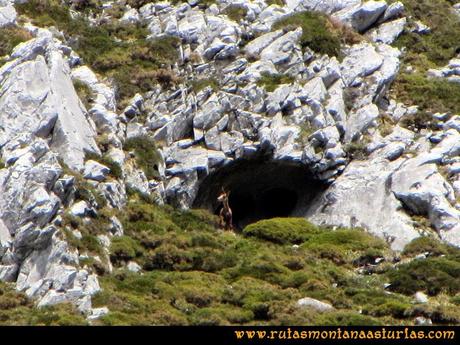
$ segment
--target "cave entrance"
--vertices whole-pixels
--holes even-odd
[[[205,208],[216,214],[221,210],[217,198],[223,187],[230,192],[229,203],[233,213],[233,220],[235,228],[242,229],[247,225],[258,220],[279,217],[299,216],[305,213],[312,200],[327,187],[324,183],[314,178],[305,165],[289,162],[268,160],[237,160],[217,170],[209,175],[201,182],[200,187],[192,207]]]

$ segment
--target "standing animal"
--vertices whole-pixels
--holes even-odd
[[[223,187],[220,195],[218,196],[217,201],[222,204],[222,208],[219,213],[219,227],[225,230],[233,230],[233,226],[232,211],[229,205],[229,198],[230,192],[226,192]]]

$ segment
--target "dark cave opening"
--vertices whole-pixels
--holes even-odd
[[[221,206],[217,199],[223,188],[230,192],[229,203],[233,213],[233,223],[236,228],[241,229],[247,225],[256,221],[276,217],[300,216],[306,213],[308,206],[315,197],[326,188],[324,183],[314,178],[308,169],[302,164],[290,162],[258,159],[260,160],[238,160],[220,168],[206,177],[201,183],[193,207],[207,209],[216,214],[220,211]]]

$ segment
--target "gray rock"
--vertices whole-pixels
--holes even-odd
[[[431,326],[432,324],[432,320],[430,318],[426,318],[422,316],[419,316],[415,318],[415,324],[421,326]]]
[[[109,313],[109,309],[106,307],[101,307],[99,308],[92,308],[91,310],[91,314],[86,318],[90,321],[94,321],[108,314]]]
[[[302,28],[297,29],[289,32],[278,38],[260,52],[260,59],[262,60],[271,61],[274,65],[287,64],[293,57],[296,53],[300,53],[300,49],[298,46],[298,42],[302,34]]]
[[[370,104],[361,108],[354,112],[350,113],[347,122],[347,131],[345,137],[345,141],[350,141],[357,137],[361,133],[362,133],[371,126],[375,125],[375,121],[379,115],[379,111],[378,107],[374,104]]]
[[[392,20],[399,17],[403,15],[404,13],[405,8],[403,3],[399,1],[398,1],[388,5],[388,7],[385,11],[383,16],[381,20],[382,22]]]
[[[360,32],[364,32],[374,24],[385,11],[388,7],[385,1],[375,1],[371,0],[354,6],[346,8],[340,11],[333,14],[333,18],[337,18],[337,19],[350,25],[356,30]]]
[[[84,217],[90,214],[92,209],[91,208],[86,201],[82,200],[74,204],[70,209],[70,214],[77,217]]]
[[[414,298],[416,303],[421,303],[423,304],[428,303],[428,296],[423,292],[421,291],[419,291],[415,293]]]
[[[129,271],[137,273],[138,272],[141,270],[141,266],[136,263],[136,262],[131,261],[126,265],[128,266],[126,266]]]
[[[262,51],[267,47],[275,40],[283,35],[283,30],[278,30],[276,31],[270,32],[260,36],[255,39],[251,41],[245,46],[244,50],[247,55],[252,58],[257,58]]]
[[[104,165],[99,163],[93,160],[89,160],[85,162],[85,164],[83,174],[84,178],[93,180],[98,181],[100,182],[105,180],[107,175],[110,173],[110,169]]]
[[[330,311],[335,309],[331,304],[320,301],[312,298],[306,297],[302,298],[297,301],[297,305],[301,308],[308,309],[314,309],[315,311],[322,312]]]
[[[353,46],[346,51],[346,56],[341,64],[342,76],[346,86],[350,86],[359,77],[365,77],[371,74],[382,66],[383,62],[383,58],[376,51],[374,46],[368,43],[362,43]]]
[[[0,1],[0,28],[6,26],[13,25],[16,21],[17,14],[15,9],[11,2],[7,0],[4,0]]]
[[[402,250],[407,243],[420,235],[413,227],[411,218],[402,210],[400,201],[396,199],[389,186],[394,174],[398,170],[401,163],[397,160],[390,162],[384,159],[377,158],[370,161],[354,161],[349,164],[344,171],[334,182],[305,212],[305,216],[315,223],[349,227],[361,227],[373,234],[382,238],[392,238],[391,247],[397,250]],[[378,209],[378,214],[374,211]]]
[[[399,36],[403,31],[407,22],[407,18],[402,18],[389,22],[383,23],[378,28],[372,29],[369,33],[370,38],[375,42],[379,42],[389,44],[393,43]]]

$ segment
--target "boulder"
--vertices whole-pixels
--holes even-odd
[[[385,1],[375,1],[371,0],[351,7],[348,7],[340,11],[333,14],[333,18],[336,18],[343,22],[348,24],[352,27],[359,32],[363,32],[370,28],[384,13],[388,6]]]
[[[312,298],[306,297],[302,298],[297,301],[297,306],[303,309],[312,309],[318,312],[325,312],[330,311],[335,309],[331,304],[320,301]]]

